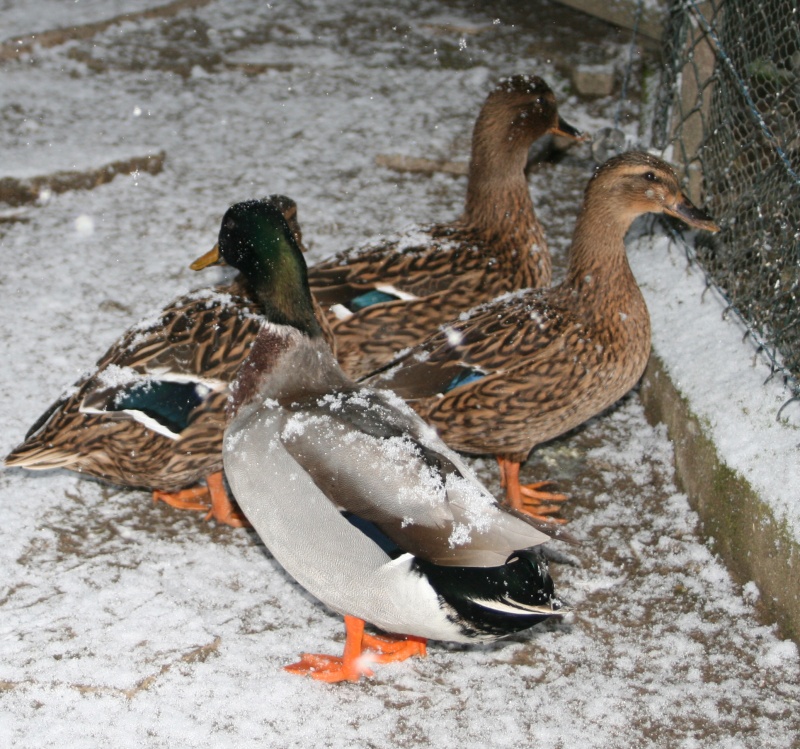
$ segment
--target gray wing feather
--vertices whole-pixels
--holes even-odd
[[[393,401],[388,395],[368,390],[356,390],[327,396],[285,409],[280,437],[285,448],[336,506],[374,524],[404,551],[438,564],[473,566],[499,566],[514,551],[544,543],[548,538],[524,519],[503,511],[463,464],[410,409]]]

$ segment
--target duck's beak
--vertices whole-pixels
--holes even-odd
[[[193,270],[198,271],[203,269],[212,265],[224,265],[226,264],[220,253],[218,243],[213,248],[202,256],[194,261],[189,267]]]
[[[567,122],[561,117],[559,115],[558,124],[550,128],[549,132],[554,135],[573,139],[579,142],[583,142],[591,139],[589,135],[582,132]]]
[[[719,231],[719,227],[708,213],[703,210],[698,208],[684,195],[680,193],[674,204],[665,206],[665,213],[675,217],[695,228],[713,232]]]

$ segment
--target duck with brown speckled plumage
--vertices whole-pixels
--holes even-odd
[[[465,210],[455,222],[422,227],[416,226],[396,236],[339,253],[309,268],[309,283],[313,294],[326,311],[337,342],[337,358],[347,373],[357,378],[390,361],[398,352],[435,332],[441,323],[476,304],[517,289],[550,285],[551,259],[541,226],[535,214],[525,173],[529,147],[537,139],[552,132],[580,140],[583,136],[559,116],[554,94],[541,78],[518,75],[502,80],[486,99],[474,127]]]
[[[439,433],[449,446],[464,453],[496,455],[508,504],[542,517],[559,511],[551,494],[538,491],[540,484],[520,485],[519,468],[534,447],[565,433],[615,403],[635,385],[644,371],[650,352],[650,322],[645,302],[627,261],[624,238],[635,217],[650,212],[670,214],[696,229],[717,231],[716,224],[682,194],[674,171],[663,161],[646,153],[632,152],[612,158],[598,168],[588,184],[569,253],[567,279],[553,288],[511,293],[456,318],[380,372],[364,380],[372,386],[390,388],[407,400]]]

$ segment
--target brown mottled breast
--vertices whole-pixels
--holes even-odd
[[[228,402],[228,412],[229,418],[233,418],[242,406],[253,399],[257,395],[264,380],[273,370],[282,354],[291,347],[289,338],[268,324],[261,331],[253,344],[249,355],[240,368],[237,377],[231,387],[231,392]]]

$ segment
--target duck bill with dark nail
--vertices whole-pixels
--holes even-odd
[[[664,212],[681,220],[690,226],[695,228],[712,232],[719,232],[719,227],[708,213],[703,210],[698,208],[684,195],[680,194],[678,198],[674,204],[665,206]]]
[[[219,251],[219,247],[216,243],[213,248],[202,256],[194,261],[189,267],[193,270],[198,271],[213,265],[224,265],[226,264]]]
[[[579,130],[567,122],[561,117],[559,116],[557,125],[550,128],[548,132],[554,135],[573,139],[579,142],[583,142],[590,139],[588,135]]]

